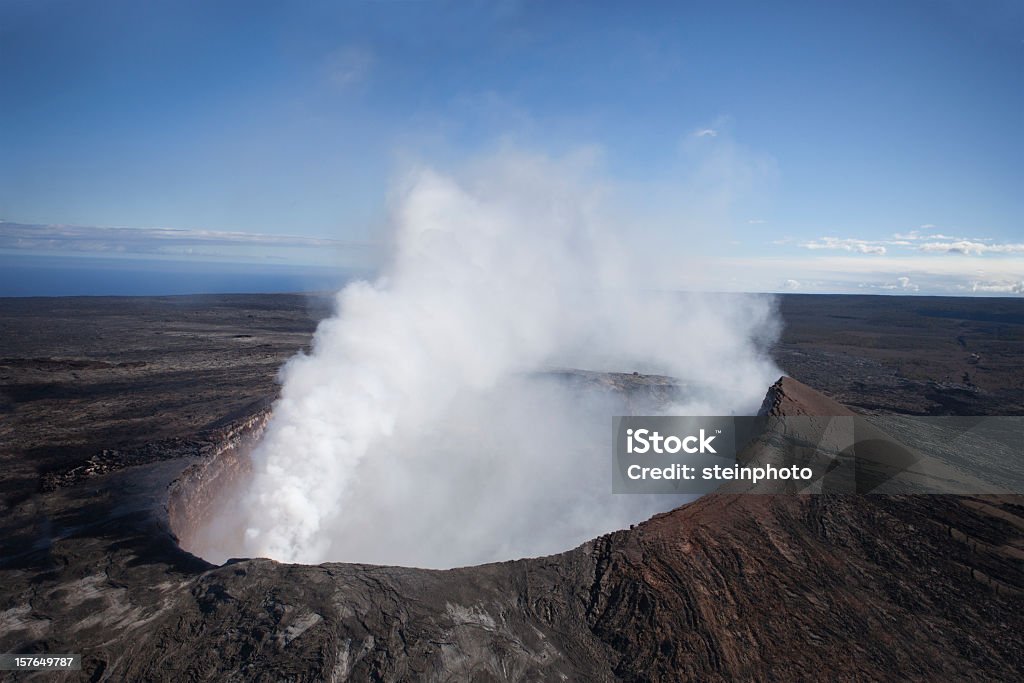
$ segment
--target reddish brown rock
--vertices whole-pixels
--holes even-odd
[[[768,416],[785,416],[789,417],[806,416],[852,416],[857,414],[844,406],[792,378],[783,376],[769,388],[758,414]]]

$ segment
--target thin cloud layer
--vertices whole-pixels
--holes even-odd
[[[263,250],[268,258],[273,258],[275,250],[285,249],[334,250],[355,250],[368,253],[376,250],[378,245],[370,243],[288,235],[158,227],[140,228],[31,224],[0,221],[0,250],[62,253],[67,254],[189,256],[227,256],[232,250],[242,248]]]
[[[922,229],[935,229],[935,225],[925,225],[905,233],[894,233],[891,239],[876,240],[852,238],[839,238],[828,236],[799,243],[800,247],[811,250],[822,250],[843,251],[883,256],[893,251],[916,251],[928,254],[954,254],[978,256],[988,254],[1013,254],[1024,253],[1024,243],[997,243],[990,238],[973,238],[957,237],[939,233],[924,234]],[[773,244],[785,244],[789,240],[777,240]]]
[[[989,253],[994,254],[1003,254],[1024,253],[1024,243],[988,244],[978,241],[960,240],[949,242],[932,242],[924,243],[919,246],[920,251],[959,254],[973,254],[980,255]]]
[[[800,246],[807,249],[816,250],[840,250],[868,254],[884,255],[887,252],[886,247],[879,244],[864,240],[846,238],[842,239],[830,237],[825,237],[820,239],[802,243]]]
[[[1024,294],[1024,280],[1015,282],[1009,282],[1005,281],[999,282],[976,282],[972,283],[971,292],[1006,294]]]

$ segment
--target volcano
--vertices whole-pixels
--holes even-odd
[[[34,499],[32,514],[10,515],[4,550],[0,647],[7,652],[82,652],[85,680],[245,680],[249,681],[438,680],[800,680],[828,675],[837,679],[1013,679],[1024,670],[1024,510],[1020,497],[711,494],[634,527],[606,535],[557,555],[448,570],[428,570],[351,564],[289,565],[261,559],[237,559],[215,567],[179,548],[196,514],[231,481],[247,441],[266,414],[257,411],[207,436],[187,469],[181,455],[69,479]],[[784,378],[769,389],[762,412],[776,416],[849,414],[850,410],[796,380]]]

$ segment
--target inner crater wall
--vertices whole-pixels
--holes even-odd
[[[203,555],[196,548],[197,534],[211,523],[215,516],[234,500],[253,470],[249,454],[261,436],[271,416],[270,408],[266,408],[239,422],[234,423],[212,438],[210,450],[197,462],[187,467],[170,486],[166,507],[169,526],[182,548],[194,554]]]

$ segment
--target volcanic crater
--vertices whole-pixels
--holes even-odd
[[[81,652],[84,669],[55,676],[67,680],[295,680],[686,680],[817,679],[824,670],[837,679],[1017,680],[1024,672],[1024,504],[1019,496],[908,495],[712,495],[555,555],[448,570],[342,564],[298,565],[242,558],[217,567],[185,551],[219,499],[245,477],[246,454],[267,419],[276,368],[308,340],[319,313],[300,297],[206,297],[197,299],[104,300],[42,303],[0,302],[0,322],[7,326],[0,373],[4,395],[2,547],[0,553],[0,650],[27,653]],[[1021,414],[1018,358],[1023,327],[1002,313],[1021,314],[1021,303],[892,299],[883,315],[865,298],[783,298],[787,330],[773,354],[792,377],[768,392],[767,408],[781,414],[829,414],[838,404],[873,413],[925,413],[963,405],[931,398],[954,390],[974,414]],[[104,364],[9,362],[36,358],[98,360]],[[908,329],[914,334],[914,356],[884,349],[900,349]],[[187,330],[169,347],[152,333]],[[971,369],[972,386],[958,384],[961,361]],[[868,349],[851,341],[869,329],[875,340]],[[900,324],[888,329],[884,321],[901,305]],[[233,334],[252,334],[254,343],[241,348]],[[821,318],[841,305],[844,318]],[[109,334],[120,340],[116,353],[109,351]]]

